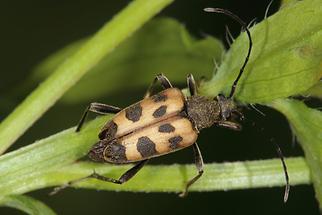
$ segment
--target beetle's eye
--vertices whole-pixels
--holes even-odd
[[[227,109],[222,112],[222,116],[225,120],[226,119],[230,118],[231,114],[231,111],[228,109]]]

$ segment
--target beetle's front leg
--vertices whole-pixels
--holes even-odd
[[[127,171],[123,174],[121,176],[119,179],[115,179],[103,176],[103,175],[98,174],[95,172],[90,175],[87,177],[85,178],[94,178],[102,181],[109,182],[117,184],[122,184],[126,182],[136,175],[139,170],[148,162],[148,159],[141,161],[133,166],[132,168]]]

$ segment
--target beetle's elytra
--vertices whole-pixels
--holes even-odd
[[[99,140],[92,148],[89,153],[89,158],[95,161],[112,163],[117,164],[132,163],[137,162],[133,167],[122,175],[119,179],[115,179],[107,177],[94,173],[80,180],[87,178],[94,178],[105,181],[120,184],[124,183],[133,177],[147,162],[151,158],[171,153],[189,146],[193,147],[198,174],[187,182],[184,190],[179,196],[185,196],[190,186],[202,176],[203,172],[203,161],[202,156],[196,141],[200,130],[214,125],[236,130],[240,130],[241,126],[232,120],[236,116],[242,119],[242,115],[237,109],[232,99],[238,82],[248,61],[252,46],[251,36],[246,24],[235,15],[228,11],[221,9],[217,9],[210,8],[212,12],[223,13],[231,17],[241,24],[247,33],[249,40],[249,49],[247,55],[238,75],[232,86],[230,95],[227,97],[220,95],[215,98],[209,98],[197,94],[197,87],[194,78],[190,73],[187,78],[187,85],[191,96],[185,97],[180,89],[172,87],[170,81],[162,74],[157,75],[144,97],[144,99],[124,109],[100,103],[91,103],[85,111],[75,131],[79,132],[89,111],[100,114],[115,113],[116,115],[104,125],[99,134]],[[152,89],[158,81],[165,90],[151,96]],[[65,187],[64,186],[55,190],[54,193]],[[69,182],[67,186],[78,181]]]
[[[185,107],[185,99],[181,91],[176,88],[169,88],[151,97],[145,99],[131,106],[126,108],[115,115],[113,119],[106,124],[102,129],[99,135],[100,139],[100,143],[95,146],[89,153],[90,158],[98,161],[116,163],[127,163],[139,161],[169,153],[190,145],[196,141],[197,137],[197,131],[192,123],[185,115],[184,109]],[[163,98],[161,101],[159,98]]]
[[[197,138],[199,130],[211,126],[215,123],[228,125],[226,120],[221,115],[221,109],[224,112],[233,112],[233,110],[226,110],[227,106],[222,106],[225,102],[218,102],[218,99],[212,100],[196,95],[186,98],[179,89],[171,87],[153,96],[147,98],[122,110],[115,115],[112,120],[106,123],[99,134],[100,141],[92,149],[89,154],[90,158],[97,161],[115,163],[129,163],[139,161],[166,154],[194,144]],[[157,79],[162,79],[167,82],[166,77],[158,74]],[[95,103],[89,108],[92,109],[99,104]],[[230,122],[237,130],[239,126]],[[188,80],[193,79],[189,75]],[[235,106],[231,105],[232,109]]]

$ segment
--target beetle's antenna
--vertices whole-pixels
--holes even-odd
[[[230,17],[239,23],[243,28],[246,32],[248,36],[249,40],[249,47],[247,55],[243,64],[236,79],[235,80],[231,88],[231,90],[230,94],[228,98],[232,98],[235,92],[237,84],[241,76],[244,71],[244,69],[248,62],[251,52],[252,46],[252,42],[251,35],[246,23],[236,15],[229,11],[224,9],[218,8],[205,8],[204,11],[206,12],[210,12],[221,13],[226,15]]]
[[[284,194],[284,203],[286,203],[287,202],[290,190],[289,178],[286,164],[281,149],[278,144],[273,140],[275,139],[271,139],[272,142],[274,142],[276,149],[278,155],[282,163],[284,172],[285,174],[285,178],[286,182]]]

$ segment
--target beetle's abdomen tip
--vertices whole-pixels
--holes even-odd
[[[125,146],[122,145],[118,143],[114,140],[115,141],[109,141],[104,140],[100,141],[92,147],[93,148],[89,151],[88,156],[91,160],[98,162],[120,163],[125,163],[128,161],[127,160],[125,152],[126,151]]]
[[[104,142],[102,141],[98,141],[100,142],[96,143],[88,153],[88,157],[92,160],[98,162],[103,162],[105,161],[104,156],[104,150],[106,146]]]

